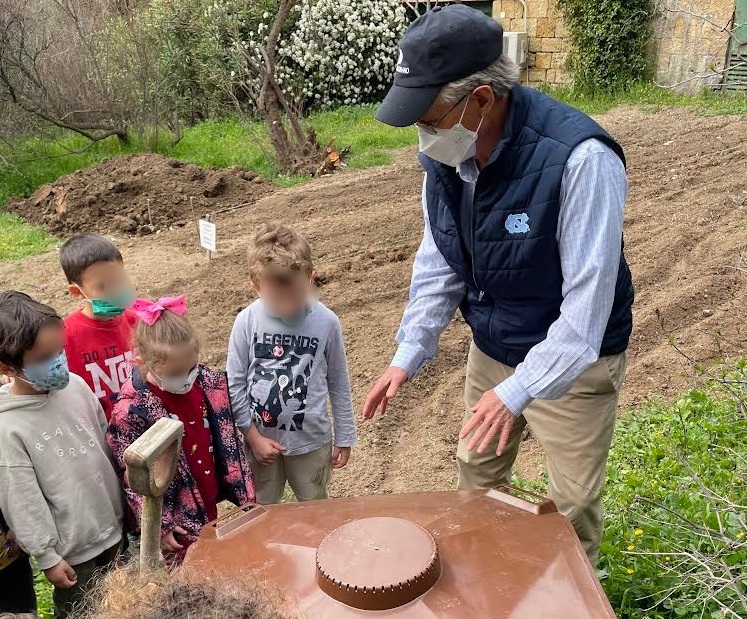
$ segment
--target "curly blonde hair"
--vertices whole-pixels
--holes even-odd
[[[262,276],[268,276],[281,283],[287,283],[294,274],[300,272],[310,277],[313,272],[313,264],[311,248],[307,240],[290,227],[277,223],[263,224],[253,237],[248,250],[248,267],[250,279],[254,285],[258,285]]]
[[[298,614],[290,610],[280,594],[248,574],[230,578],[213,573],[196,573],[186,568],[180,568],[169,574],[163,573],[145,576],[139,573],[136,566],[131,565],[109,571],[87,595],[87,602],[72,615],[70,619],[301,619]]]

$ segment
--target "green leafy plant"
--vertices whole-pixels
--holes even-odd
[[[575,88],[585,92],[615,92],[646,78],[649,71],[648,51],[651,32],[649,23],[654,11],[654,0],[557,0],[569,29],[574,50],[570,58],[570,67],[573,73]]]
[[[689,391],[672,405],[654,401],[624,413],[618,423],[608,462],[608,476],[604,499],[606,517],[598,574],[617,616],[623,619],[735,619],[747,616],[747,454],[747,362],[741,361],[732,369],[717,372],[705,388]],[[546,493],[546,481],[521,485]]]
[[[34,585],[37,597],[37,615],[43,619],[51,619],[54,615],[53,588],[51,584],[40,570],[34,570]]]
[[[692,390],[669,407],[654,403],[628,414],[618,429],[608,468],[607,521],[601,566],[607,592],[622,618],[707,617],[717,619],[747,616],[747,459],[744,448],[747,437],[747,419],[745,415],[747,364],[741,362],[736,369],[718,376],[706,390]]]

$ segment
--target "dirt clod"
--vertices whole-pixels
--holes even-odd
[[[138,228],[138,221],[131,217],[127,217],[119,215],[115,215],[113,219],[113,228],[118,231],[128,234],[132,234],[136,232]]]
[[[205,181],[205,187],[203,190],[203,194],[205,197],[212,198],[219,196],[226,190],[226,182],[225,177],[223,174],[216,172],[211,172]]]
[[[253,202],[275,189],[274,184],[239,167],[207,172],[200,167],[153,154],[127,156],[110,159],[93,168],[76,172],[39,188],[30,198],[10,200],[5,207],[57,235],[65,236],[84,231],[95,231],[103,233],[146,234],[176,226],[183,226],[195,218],[222,208]]]

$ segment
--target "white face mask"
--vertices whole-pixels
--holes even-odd
[[[158,380],[163,391],[174,394],[181,395],[188,393],[192,388],[198,375],[198,366],[195,366],[187,375],[181,376],[170,376],[162,378],[160,377],[151,370],[153,374]]]
[[[466,128],[461,124],[467,106],[465,105],[458,123],[450,128],[433,128],[434,134],[417,124],[419,136],[419,150],[432,159],[450,167],[455,167],[476,155],[476,142],[483,119],[482,117],[476,130],[472,131]]]

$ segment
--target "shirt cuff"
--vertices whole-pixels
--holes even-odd
[[[422,348],[417,344],[402,341],[399,345],[390,365],[391,366],[401,368],[405,370],[410,380],[419,372],[425,361],[425,356]]]
[[[246,414],[236,414],[235,419],[236,425],[244,436],[248,430],[251,426],[256,421],[253,414],[250,412]]]
[[[49,569],[57,565],[63,558],[55,551],[54,547],[50,547],[35,556],[39,569],[42,571]]]
[[[334,446],[340,448],[351,448],[357,446],[357,438],[345,438],[334,441]]]
[[[517,417],[521,415],[526,407],[530,404],[533,399],[526,389],[521,383],[518,377],[514,374],[494,388],[494,392],[497,396],[509,410],[513,414]]]

